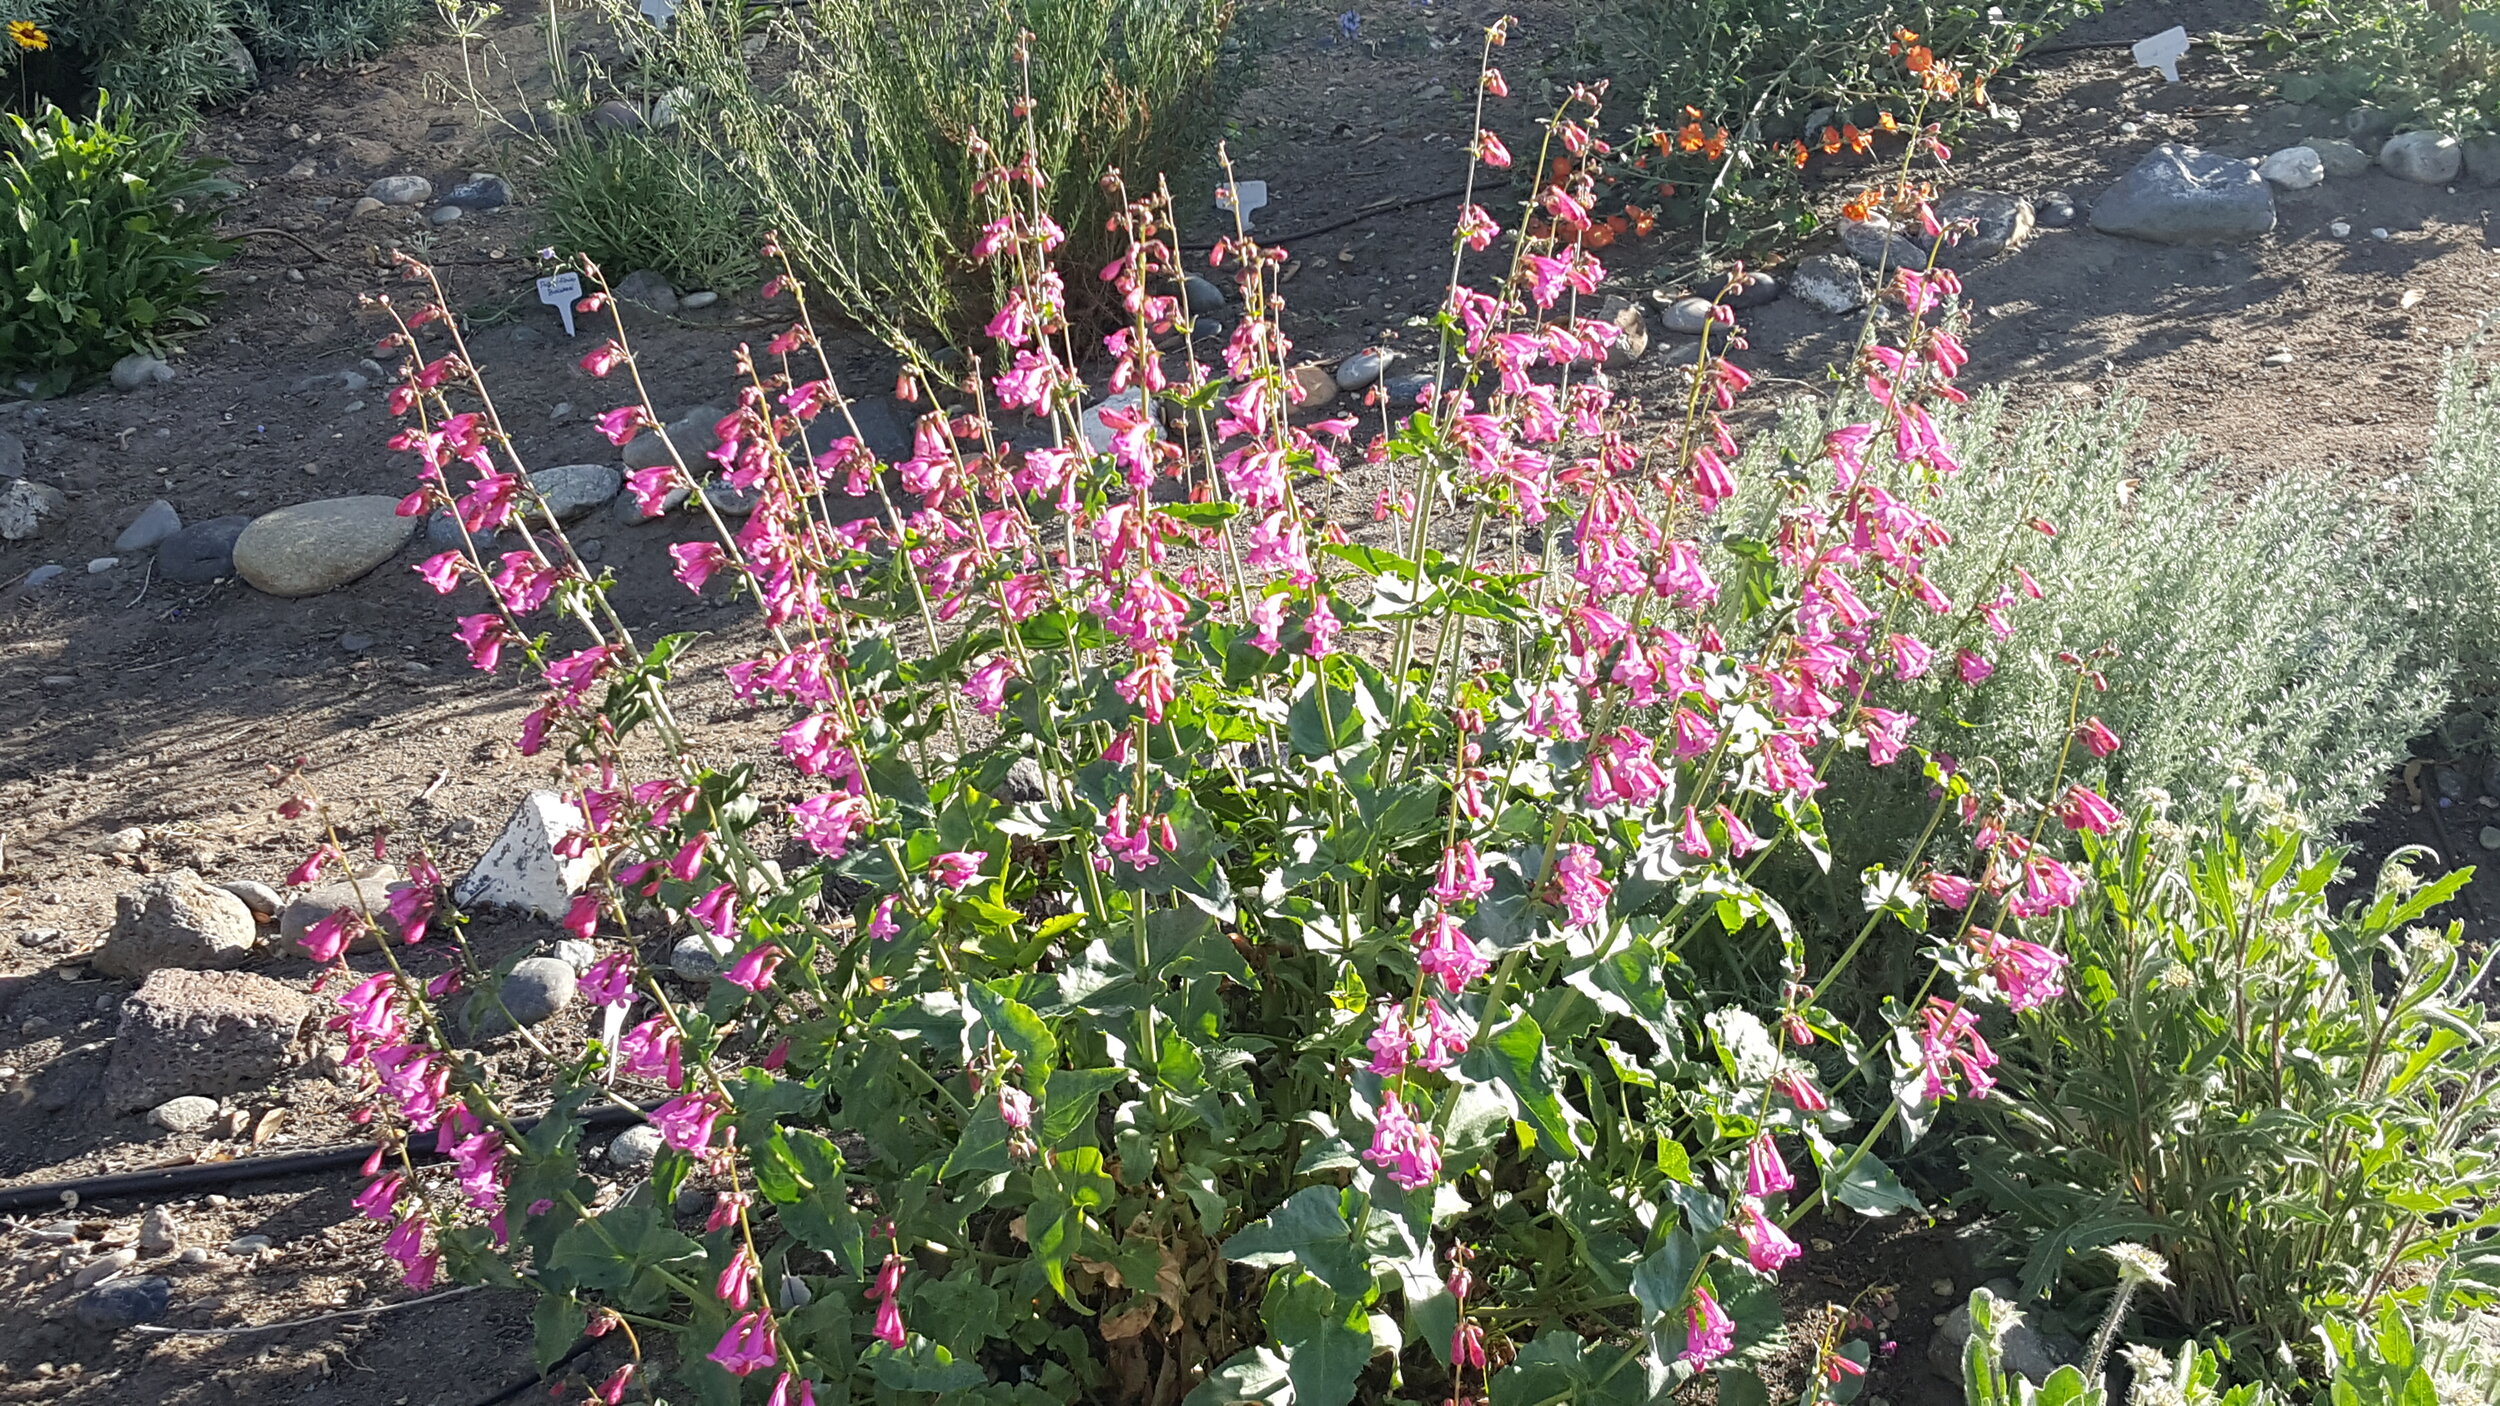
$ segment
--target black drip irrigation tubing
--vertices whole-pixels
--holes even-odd
[[[78,1203],[141,1196],[156,1196],[317,1172],[334,1171],[358,1165],[372,1152],[372,1143],[359,1143],[313,1151],[207,1163],[0,1188],[0,1213],[60,1205],[65,1194],[74,1193]],[[609,1105],[590,1112],[582,1119],[585,1133],[619,1128],[642,1119],[643,1111]],[[440,1159],[437,1134],[420,1134],[410,1140],[409,1153],[414,1160],[429,1161]],[[525,1132],[537,1126],[539,1119],[529,1119],[520,1125]]]

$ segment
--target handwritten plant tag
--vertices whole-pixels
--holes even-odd
[[[574,315],[576,301],[582,296],[579,272],[569,270],[537,280],[537,289],[540,302],[558,307],[568,338],[576,335]]]

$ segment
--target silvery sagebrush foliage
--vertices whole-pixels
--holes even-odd
[[[2129,740],[2126,750],[2083,773],[2123,805],[2156,791],[2174,798],[2179,819],[2203,822],[2255,772],[2285,790],[2310,829],[2330,832],[2357,817],[2384,794],[2387,775],[2447,702],[2447,660],[2468,652],[2474,622],[2500,627],[2493,596],[2441,602],[2466,628],[2442,631],[2435,611],[2390,609],[2395,583],[2425,574],[2390,558],[2388,520],[2369,508],[2320,512],[2322,486],[2302,474],[2279,475],[2236,497],[2184,436],[2140,449],[2143,403],[2120,397],[2096,406],[2056,406],[2018,415],[2003,394],[1988,393],[1949,422],[1967,470],[1933,515],[1962,547],[1929,573],[1952,598],[2005,593],[1988,575],[2010,567],[2037,582],[2043,596],[2015,617],[1987,690],[1915,689],[1903,705],[1944,728],[1938,749],[2003,769],[2003,784],[2019,793],[2043,785],[2060,758],[2035,742],[2063,724],[2072,673],[2058,655],[2099,651],[2108,689],[2092,698],[2092,711]],[[2479,447],[2466,423],[2452,424],[2446,470],[2425,486],[2414,537],[2446,565],[2500,540],[2500,493],[2475,488],[2471,466],[2490,457],[2488,417]],[[1835,784],[1867,795],[1835,829],[1835,840],[1885,858],[1917,830],[1922,797],[1882,776],[1847,770]],[[1782,454],[1793,460],[1822,428],[1823,415],[1809,411],[1757,445],[1749,497],[1769,497]],[[2461,588],[2475,573],[2450,567],[2444,579]],[[2447,410],[2442,423],[2470,421]]]
[[[423,269],[388,346],[407,357],[392,403],[421,472],[403,512],[452,511],[472,543],[419,566],[438,591],[477,602],[455,631],[483,670],[515,660],[542,695],[519,749],[562,768],[595,872],[562,926],[599,949],[584,987],[621,1034],[544,1055],[554,1071],[535,1087],[491,1082],[440,1011],[498,997],[428,856],[382,912],[342,908],[304,938],[324,964],[378,923],[403,936],[335,977],[339,1029],[374,1095],[376,1145],[359,1201],[414,1284],[438,1275],[534,1288],[548,1357],[584,1328],[625,1333],[634,1357],[596,1395],[654,1390],[645,1354],[672,1339],[675,1376],[699,1400],[1144,1400],[1653,1402],[1707,1371],[1744,1375],[1782,1336],[1776,1277],[1803,1252],[1787,1229],[1817,1205],[1877,1214],[1916,1206],[1875,1151],[1992,1086],[1982,1012],[2056,999],[2064,959],[2027,937],[2080,896],[2062,842],[2119,816],[2060,770],[2033,796],[1983,786],[1924,755],[1897,686],[1935,669],[1977,687],[2021,602],[1996,600],[2011,574],[1948,600],[1930,574],[1955,549],[1931,513],[1964,476],[1929,407],[1959,398],[1958,284],[1944,271],[1901,275],[1904,335],[1859,361],[1871,415],[1827,435],[1758,538],[1725,515],[1741,450],[1723,416],[1749,384],[1725,327],[1703,341],[1675,419],[1643,429],[1598,372],[1612,329],[1577,312],[1597,287],[1586,169],[1539,188],[1500,281],[1479,292],[1457,274],[1501,229],[1471,195],[1453,234],[1438,391],[1297,424],[1275,249],[1235,236],[1215,252],[1246,310],[1210,365],[1185,337],[1169,202],[1115,187],[1116,256],[1063,274],[1028,126],[1003,149],[972,137],[985,221],[973,248],[1002,290],[985,362],[948,388],[907,372],[898,395],[964,397],[920,417],[912,455],[881,465],[862,446],[805,314],[740,364],[751,381],[708,456],[635,472],[626,489],[655,509],[681,489],[712,536],[669,548],[684,584],[752,599],[761,623],[724,671],[737,697],[781,722],[775,756],[729,753],[673,701],[692,640],[639,640],[548,513]],[[1952,825],[1970,859],[1868,870],[1862,922],[1804,930],[1748,877],[1767,853],[1820,851],[1822,773],[1844,752],[1929,773],[1932,833]],[[1933,931],[1929,980],[1852,1030],[1820,998],[1884,923]],[[579,1166],[579,1115],[597,1100],[641,1100],[666,1144],[647,1182],[606,1191]],[[1103,342],[1110,386],[1143,394],[1085,440],[1067,277],[1101,280],[1128,321]],[[1306,496],[1359,463],[1386,476],[1376,509],[1398,549],[1349,543]],[[1753,945],[1781,979],[1734,995],[1700,987],[1677,953],[1703,931]],[[656,420],[623,324],[584,364],[635,383],[600,425],[620,444]],[[645,959],[678,932],[723,944],[720,976],[690,1000]],[[2121,739],[2080,712],[2093,665],[2078,656],[2052,749],[2105,758]],[[1807,1354],[1811,1397],[1851,1394],[1869,1345],[1829,1332]],[[1595,93],[1569,90],[1537,160],[1598,149]],[[1488,29],[1478,113],[1508,92],[1491,59],[1508,22]],[[342,860],[352,838],[333,825],[295,880]],[[1490,546],[1556,520],[1537,561]],[[1021,449],[998,437],[1018,411],[1054,429]],[[425,1170],[409,1154],[430,1135],[453,1166]],[[672,1213],[686,1188],[710,1193],[699,1223]],[[1479,119],[1476,162],[1512,161]],[[1040,784],[1007,799],[1020,760]]]
[[[2490,714],[2500,693],[2500,388],[2468,353],[2450,356],[2439,391],[2428,456],[2414,481],[2406,530],[2398,540],[2396,570],[2405,609],[2427,658],[2454,662],[2456,691],[2463,702]]]

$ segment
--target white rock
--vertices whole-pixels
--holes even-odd
[[[2261,178],[2278,188],[2292,190],[2308,189],[2323,183],[2327,174],[2324,162],[2316,149],[2305,146],[2295,146],[2280,150],[2266,157],[2258,167]]]
[[[102,1256],[90,1262],[73,1276],[73,1286],[80,1289],[88,1288],[126,1270],[136,1263],[138,1252],[134,1249],[126,1247]]]
[[[91,559],[87,564],[87,572],[91,575],[99,575],[109,572],[119,565],[119,558],[111,555]]]
[[[1133,386],[1108,396],[1100,402],[1085,409],[1080,416],[1080,426],[1089,447],[1095,453],[1109,452],[1115,432],[1104,420],[1105,411],[1119,410],[1135,413],[1142,404],[1143,393],[1141,388]]]
[[[150,1208],[142,1220],[139,1232],[139,1248],[147,1254],[164,1254],[179,1248],[180,1226],[170,1207],[159,1205]]]
[[[501,906],[526,910],[551,920],[562,915],[597,863],[589,853],[567,861],[553,853],[556,842],[584,827],[580,811],[552,791],[534,791],[524,798],[493,845],[454,889],[454,901],[463,906]]]
[[[169,364],[158,358],[134,352],[118,360],[111,369],[110,378],[115,388],[125,391],[137,390],[146,386],[172,381],[175,374]]]
[[[431,198],[433,191],[432,183],[420,175],[397,175],[377,179],[369,185],[366,197],[387,205],[416,206]]]
[[[698,310],[713,305],[718,299],[718,292],[710,290],[700,290],[683,295],[678,305],[684,310]]]
[[[2436,131],[2412,131],[2393,136],[2379,152],[2378,161],[2391,175],[2420,184],[2443,185],[2457,179],[2463,169],[2463,149],[2454,137]]]
[[[610,1165],[621,1170],[632,1170],[650,1166],[664,1141],[658,1129],[644,1123],[629,1127],[618,1134],[605,1150],[605,1158]]]
[[[574,971],[577,976],[587,971],[598,959],[598,950],[594,944],[584,940],[569,938],[558,942],[555,946],[553,956]]]
[[[217,1100],[197,1095],[183,1095],[160,1104],[149,1113],[149,1121],[166,1130],[179,1133],[197,1132],[206,1128],[218,1115]]]
[[[274,1241],[267,1235],[251,1234],[235,1238],[226,1245],[224,1252],[235,1255],[252,1256],[274,1250]]]
[[[0,489],[0,540],[25,541],[41,535],[50,523],[65,513],[68,505],[66,495],[59,488],[21,478],[10,482],[5,489]]]
[[[2352,231],[2352,225],[2348,222],[2339,220],[2329,223],[2329,232],[2332,237],[2339,239],[2348,237]]]
[[[1825,314],[1840,315],[1865,306],[1868,295],[1863,275],[1855,262],[1826,254],[1812,256],[1800,262],[1786,280],[1790,294],[1799,301]]]

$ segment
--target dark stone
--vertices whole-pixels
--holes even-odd
[[[170,1282],[160,1275],[135,1278],[119,1278],[87,1290],[73,1302],[72,1313],[77,1322],[89,1328],[112,1333],[163,1318],[170,1305]]]
[[[476,173],[456,185],[441,197],[441,205],[477,212],[498,209],[509,203],[512,197],[509,185],[502,176],[489,173]]]
[[[2247,162],[2165,142],[2153,150],[2095,203],[2090,218],[2091,227],[2104,233],[2174,245],[2237,243],[2263,236],[2274,228],[2277,216],[2271,188]]]
[[[246,515],[231,515],[193,524],[170,535],[156,546],[158,572],[172,582],[183,584],[206,584],[234,574],[233,546],[252,518]]]

